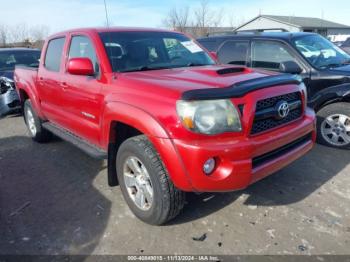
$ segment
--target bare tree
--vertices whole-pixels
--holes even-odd
[[[181,32],[185,32],[189,24],[189,9],[188,7],[184,7],[179,9],[175,7],[169,11],[167,17],[163,20],[163,24],[168,27],[177,30]]]
[[[28,41],[29,37],[27,25],[24,23],[22,23],[12,26],[9,34],[10,38],[10,41],[13,43],[17,43],[24,42]]]
[[[31,26],[30,33],[30,40],[33,41],[41,41],[45,39],[48,36],[49,32],[49,27],[45,25],[37,25],[32,27]]]
[[[0,47],[6,47],[8,42],[8,28],[7,26],[3,24],[4,25],[0,25]]]
[[[208,0],[201,0],[200,5],[194,12],[195,19],[194,24],[194,26],[196,29],[195,35],[199,36],[203,36],[207,35],[210,31],[210,27],[217,27],[221,25],[223,14],[223,10],[216,11],[210,8]]]

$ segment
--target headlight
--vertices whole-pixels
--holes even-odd
[[[193,101],[187,101],[179,100],[176,105],[177,109],[177,113],[180,118],[182,123],[186,128],[190,130],[198,133],[209,134],[217,134],[225,132],[238,132],[242,130],[240,118],[238,113],[236,109],[233,105],[230,100],[215,100]]]
[[[305,97],[304,102],[304,106],[305,110],[307,108],[307,104],[308,98],[307,89],[304,83],[301,83],[300,86],[302,87],[302,91],[304,94],[304,99]]]
[[[14,84],[13,80],[10,79],[6,77],[0,77],[0,94],[4,94],[5,93],[10,89],[14,89]]]

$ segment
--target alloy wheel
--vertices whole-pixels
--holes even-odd
[[[330,144],[336,146],[344,146],[350,144],[350,117],[343,114],[333,114],[324,119],[324,120],[321,125],[321,133],[324,139]]]
[[[26,111],[26,119],[28,126],[30,133],[31,131],[32,136],[35,136],[37,131],[36,125],[35,124],[35,120],[32,112],[29,107]]]
[[[147,170],[145,166],[141,161],[141,160],[134,156],[129,156],[125,161],[123,166],[123,170],[124,182],[128,192],[129,196],[136,206],[145,212],[151,208],[153,200],[153,189],[150,177]]]

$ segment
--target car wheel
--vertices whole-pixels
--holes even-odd
[[[33,109],[32,104],[31,106],[31,102],[29,99],[24,102],[24,116],[25,122],[29,131],[29,133],[32,139],[37,142],[46,142],[50,140],[51,136],[52,136],[50,132],[46,130],[42,127],[42,122]]]
[[[146,136],[140,135],[129,139],[123,142],[118,151],[117,156],[117,175],[123,196],[132,212],[141,220],[149,224],[156,225],[160,225],[165,223],[175,217],[183,208],[185,200],[185,193],[176,188],[169,177],[167,171],[156,150]]]
[[[337,148],[350,148],[350,103],[335,103],[326,106],[317,112],[317,133],[318,131],[317,141],[321,144]]]

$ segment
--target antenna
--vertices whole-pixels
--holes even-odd
[[[108,12],[107,7],[106,0],[104,0],[104,4],[105,10],[106,22],[108,28],[109,26]]]
[[[106,19],[107,28],[111,28],[110,27],[108,16],[108,12],[107,7],[106,0],[104,0],[105,13]],[[110,56],[113,56],[113,47],[107,49],[107,54],[108,52]],[[112,42],[111,36],[111,32],[108,32],[109,43],[111,44]],[[114,60],[111,60],[112,70],[112,72],[115,67],[114,64]]]

